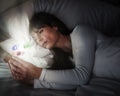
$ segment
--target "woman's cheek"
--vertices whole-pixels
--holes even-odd
[[[52,47],[52,45],[50,44],[48,44],[44,47],[47,49],[51,49]]]

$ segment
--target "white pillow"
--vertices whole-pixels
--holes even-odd
[[[6,40],[0,43],[0,47],[1,47],[7,52],[13,56],[17,56],[17,57],[22,59],[33,64],[38,67],[43,68],[47,68],[51,67],[51,66],[53,63],[53,55],[51,51],[47,49],[41,47],[37,45],[31,40],[28,42],[23,42],[25,43],[16,40],[14,39],[10,39]]]
[[[17,7],[19,8],[14,8],[11,10],[10,10],[3,14],[3,20],[5,24],[5,28],[4,29],[9,33],[11,38],[2,42],[0,42],[0,46],[6,51],[12,55],[14,56],[18,56],[18,57],[35,65],[39,67],[46,68],[50,67],[53,62],[53,55],[50,50],[42,48],[36,45],[33,41],[29,34],[29,22],[30,14],[29,16],[30,9],[25,8],[24,11],[22,7]],[[32,11],[31,9],[31,13],[32,15]]]

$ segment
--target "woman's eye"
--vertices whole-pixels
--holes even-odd
[[[39,33],[42,33],[43,31],[43,29],[39,30]]]

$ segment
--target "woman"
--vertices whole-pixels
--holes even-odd
[[[39,13],[35,14],[30,21],[30,31],[33,37],[37,44],[45,48],[53,50],[56,48],[59,48],[66,52],[72,57],[75,67],[75,68],[72,69],[58,70],[44,69],[35,67],[34,65],[17,58],[11,58],[9,61],[9,65],[10,65],[13,76],[14,79],[17,80],[25,81],[34,80],[34,87],[37,88],[42,88],[61,89],[73,89],[80,85],[87,84],[90,77],[92,68],[94,63],[94,57],[96,41],[94,32],[96,32],[94,30],[90,31],[91,29],[87,27],[77,25],[72,32],[71,34],[64,24],[55,17],[53,15],[42,12]]]

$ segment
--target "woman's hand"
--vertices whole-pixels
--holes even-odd
[[[16,57],[12,58],[11,58],[8,63],[10,67],[13,78],[13,79],[18,80],[29,80],[38,79],[40,76],[42,69],[43,68],[39,68],[32,64],[22,60]]]

